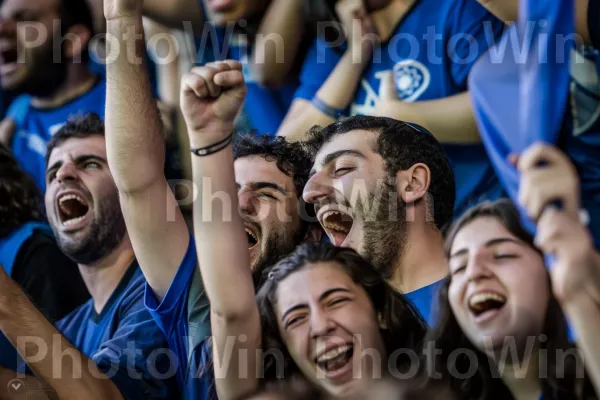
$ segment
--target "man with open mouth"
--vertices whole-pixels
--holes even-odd
[[[94,113],[71,120],[55,135],[49,144],[45,202],[49,221],[60,249],[78,264],[79,270],[92,298],[57,323],[55,327],[45,319],[16,284],[0,271],[0,328],[17,349],[35,375],[21,380],[24,391],[45,389],[45,382],[58,398],[171,398],[179,394],[174,379],[158,379],[157,371],[163,372],[169,370],[171,360],[165,355],[166,339],[143,304],[144,278],[136,260],[119,205],[119,196],[107,163],[103,121]],[[2,369],[0,379],[7,382],[16,377],[14,371]],[[148,362],[148,358],[156,360],[155,366]],[[56,365],[60,365],[62,373],[57,372]],[[43,352],[43,348],[55,350]],[[60,349],[59,358],[55,349]]]
[[[318,219],[333,245],[353,248],[376,266],[397,290],[407,295],[424,317],[431,323],[435,317],[431,305],[441,281],[447,274],[447,263],[444,252],[441,230],[452,219],[455,196],[454,174],[440,144],[428,131],[421,127],[388,118],[357,116],[330,125],[324,128],[316,127],[309,133],[308,147],[313,156],[314,164],[303,195],[306,202],[314,205]]]
[[[146,66],[130,62],[125,51],[115,61],[107,66],[107,98],[106,123],[108,160],[120,195],[122,210],[135,253],[148,283],[145,298],[146,306],[167,336],[170,347],[179,358],[180,367],[177,371],[178,383],[191,398],[205,398],[213,393],[212,374],[205,363],[210,360],[210,308],[198,269],[195,245],[179,206],[188,199],[177,200],[164,174],[164,145],[161,121],[153,101]],[[237,139],[235,168],[239,210],[244,221],[250,261],[258,285],[263,276],[262,271],[292,250],[303,240],[319,239],[320,228],[301,219],[299,198],[306,180],[310,161],[299,145],[290,145],[280,138],[250,134]],[[125,39],[130,29],[142,33],[141,2],[107,1],[112,6],[105,8],[108,33],[119,39],[122,46],[131,48]],[[201,212],[209,221],[213,214],[211,207],[218,209],[230,207],[233,200],[215,192],[209,206]],[[202,113],[184,106],[182,110],[189,130],[199,128],[198,121],[202,121]],[[220,63],[193,68],[214,74],[221,67]],[[233,130],[234,117],[212,128]],[[224,253],[232,250],[225,241],[219,251]],[[142,45],[135,47],[137,57],[143,57]],[[186,86],[191,74],[184,78],[182,86]],[[196,191],[189,187],[190,199]],[[210,185],[216,184],[209,179],[203,184]]]

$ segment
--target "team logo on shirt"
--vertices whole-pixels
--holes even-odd
[[[404,101],[411,102],[417,100],[429,86],[431,81],[431,76],[427,67],[418,61],[414,60],[403,60],[395,65],[393,69],[394,77],[399,99]]]

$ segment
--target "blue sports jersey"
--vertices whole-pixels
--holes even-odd
[[[190,243],[188,249],[168,290],[160,304],[151,288],[146,282],[145,295],[145,304],[150,313],[167,338],[170,347],[175,353],[179,362],[177,380],[184,394],[184,398],[197,399],[205,399],[216,398],[213,375],[210,367],[212,360],[210,349],[210,306],[201,281],[197,260],[196,250],[193,237],[190,237]]]
[[[165,337],[144,306],[143,301],[145,280],[139,267],[135,261],[123,277],[100,314],[96,313],[92,299],[58,322],[57,327],[72,344],[96,363],[100,369],[112,379],[127,399],[174,398],[179,394],[174,376],[174,372]]]
[[[28,96],[21,96],[14,101],[7,113],[15,122],[16,130],[12,144],[12,151],[21,166],[34,180],[41,191],[45,193],[45,174],[46,170],[45,159],[47,144],[51,138],[71,116],[94,112],[104,119],[105,107],[106,81],[104,77],[100,76],[97,83],[87,92],[59,107],[48,109],[38,109],[31,105]]]
[[[479,56],[491,45],[490,40],[501,34],[504,24],[489,13],[476,1],[466,0],[419,0],[397,26],[390,39],[374,52],[372,61],[366,68],[353,101],[347,113],[351,115],[371,115],[380,99],[381,79],[386,71],[393,71],[399,99],[409,102],[439,99],[467,91],[467,77],[472,66]],[[456,213],[461,212],[469,205],[485,199],[496,199],[504,193],[482,145],[445,145],[444,147],[452,164],[456,178]],[[311,101],[334,68],[342,55],[319,38],[308,53],[301,76],[301,85],[295,97]]]
[[[232,31],[232,27],[224,28],[214,26],[206,23],[203,37],[198,44],[199,48],[198,61],[202,64],[218,60],[233,59],[241,62],[244,66],[243,71],[247,86],[247,93],[244,106],[243,121],[240,128],[244,130],[256,129],[259,133],[276,134],[282,121],[291,105],[295,92],[299,84],[297,79],[291,78],[279,88],[270,89],[257,83],[248,64],[248,60],[252,52],[252,46],[247,35]]]
[[[405,296],[417,309],[423,318],[428,324],[430,326],[435,326],[438,317],[437,304],[438,298],[437,294],[440,288],[443,284],[444,280],[441,280],[411,292],[405,294]]]

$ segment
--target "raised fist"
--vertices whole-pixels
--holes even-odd
[[[143,3],[144,0],[104,0],[104,13],[107,20],[122,18],[141,16]]]
[[[220,62],[210,63],[201,67],[195,67],[182,78],[180,103],[192,145],[200,147],[212,144],[230,134],[234,128],[234,122],[242,107],[247,90],[243,76],[241,63],[231,60]]]

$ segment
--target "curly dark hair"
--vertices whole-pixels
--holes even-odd
[[[452,311],[448,297],[448,292],[452,277],[447,277],[439,292],[438,304],[439,318],[435,327],[429,332],[425,341],[435,343],[435,350],[442,350],[433,358],[428,358],[428,371],[435,371],[437,366],[446,370],[451,366],[452,370],[462,374],[470,370],[472,361],[466,352],[462,352],[453,364],[449,363],[449,356],[457,349],[467,349],[468,353],[476,355],[479,368],[473,377],[465,379],[454,378],[447,373],[444,377],[455,394],[462,399],[513,399],[513,395],[498,376],[497,372],[488,367],[494,365],[494,361],[473,345],[463,332]],[[547,356],[547,377],[541,379],[543,398],[548,400],[571,399],[591,399],[596,397],[588,378],[579,379],[576,375],[578,361],[568,358],[563,361],[557,359],[558,351],[564,352],[575,349],[569,340],[566,318],[557,300],[551,292],[543,332],[548,340],[541,345]],[[503,199],[493,202],[486,202],[472,208],[455,221],[447,233],[445,249],[448,256],[455,237],[465,225],[479,218],[488,217],[494,218],[504,225],[506,229],[526,244],[535,249],[533,238],[522,226],[518,212],[510,200]],[[563,376],[557,376],[563,371]]]
[[[441,145],[430,132],[424,128],[414,124],[383,117],[361,116],[355,116],[334,123],[324,127],[315,126],[308,132],[308,138],[304,144],[313,161],[321,148],[336,136],[357,130],[361,130],[380,133],[373,150],[383,157],[387,173],[394,178],[398,171],[406,170],[417,163],[423,163],[428,166],[431,172],[431,184],[429,190],[433,205],[431,204],[435,225],[441,230],[452,221],[455,198],[455,184],[454,173]]]
[[[264,349],[274,349],[280,351],[284,356],[283,370],[277,371],[277,362],[265,356],[264,368],[265,383],[272,382],[283,377],[287,379],[300,375],[300,371],[293,361],[282,339],[278,325],[278,319],[275,312],[277,301],[277,290],[280,283],[293,273],[301,270],[309,264],[331,262],[337,262],[355,283],[364,289],[371,301],[376,312],[380,314],[386,329],[380,330],[388,355],[397,349],[411,349],[419,353],[426,330],[426,324],[412,305],[384,279],[370,263],[353,250],[348,248],[335,247],[330,244],[301,244],[292,254],[278,262],[268,273],[268,277],[256,296],[261,319]],[[410,357],[398,357],[398,367],[403,368],[410,366]]]
[[[12,232],[18,227],[27,222],[44,220],[41,205],[41,196],[34,182],[20,167],[10,151],[2,145],[0,145],[0,238],[8,236]]]
[[[76,115],[70,118],[65,125],[62,126],[50,140],[47,146],[46,158],[45,160],[47,165],[51,154],[54,149],[69,139],[74,138],[84,138],[92,136],[105,136],[105,126],[103,121],[98,114],[92,112],[81,115]]]

